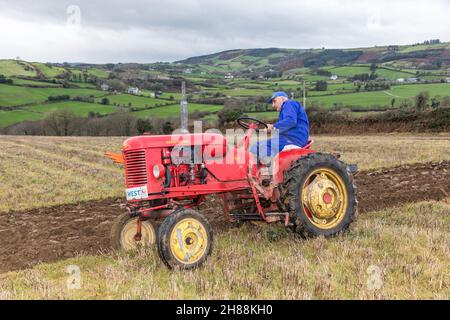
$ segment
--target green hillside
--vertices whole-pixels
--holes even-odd
[[[16,86],[0,84],[0,106],[14,106],[35,103],[43,102],[47,100],[49,96],[68,95],[72,97],[77,96],[91,96],[98,97],[106,94],[102,91],[90,89],[79,89],[57,88],[37,88],[22,86]]]
[[[17,60],[0,60],[0,129],[22,121],[43,119],[49,112],[60,109],[68,109],[85,118],[92,112],[98,115],[110,114],[122,109],[129,110],[135,117],[166,118],[178,117],[181,79],[187,82],[189,112],[206,111],[205,119],[217,120],[217,114],[230,100],[238,100],[234,104],[262,119],[277,116],[264,102],[272,92],[282,90],[301,101],[304,85],[307,93],[307,107],[314,106],[329,109],[335,107],[357,109],[362,115],[364,110],[382,110],[403,105],[414,105],[418,93],[427,92],[429,96],[428,105],[448,101],[450,94],[450,43],[402,46],[386,46],[367,48],[339,49],[285,49],[279,48],[230,50],[203,56],[194,57],[172,63],[139,64],[135,63],[95,65],[84,64],[28,62]],[[127,94],[128,87],[137,87],[141,90],[138,95]],[[68,95],[63,101],[49,101],[49,97]],[[414,78],[417,83],[399,82],[399,78],[406,79]],[[108,84],[107,91],[100,90],[102,84]],[[356,83],[354,79],[365,79]],[[265,108],[270,112],[262,112]],[[337,79],[330,77],[336,75]]]
[[[329,66],[369,63],[375,63],[381,65],[390,63],[397,60],[401,60],[405,63],[410,63],[416,70],[428,63],[429,65],[447,63],[449,62],[450,43],[442,43],[429,45],[389,46],[369,48],[345,49],[312,49],[308,50],[298,49],[282,49],[276,48],[231,50],[208,55],[189,58],[176,63],[187,65],[206,72],[239,72],[268,71],[272,70],[279,71],[286,71],[301,68],[317,68]],[[343,76],[351,75],[362,70],[340,70]],[[384,75],[394,76],[386,71],[381,71]]]
[[[44,77],[48,78],[52,78],[57,76],[67,71],[64,68],[60,67],[56,67],[42,63],[36,62],[32,62],[33,66],[42,73]]]
[[[8,77],[13,76],[28,76],[32,77],[36,76],[36,72],[34,68],[31,64],[22,61],[10,60],[0,60],[0,74],[1,74]]]

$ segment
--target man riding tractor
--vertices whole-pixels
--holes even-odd
[[[267,124],[267,131],[272,133],[272,137],[271,139],[258,142],[253,145],[250,150],[253,153],[259,155],[260,159],[264,159],[266,157],[272,157],[282,150],[286,150],[302,148],[307,144],[309,136],[309,122],[305,111],[299,102],[288,99],[288,95],[284,92],[275,92],[268,101],[279,113],[278,123],[272,124]]]
[[[312,141],[308,139],[309,128],[306,113],[298,102],[290,100],[284,92],[275,92],[270,101],[280,113],[278,122],[272,125],[253,118],[241,117],[236,122],[248,131],[237,145],[228,145],[227,140],[222,134],[205,132],[164,135],[144,135],[130,138],[124,141],[121,154],[107,154],[113,161],[124,164],[126,183],[127,211],[118,218],[111,231],[111,245],[118,249],[132,249],[139,245],[149,246],[156,242],[160,257],[169,268],[191,269],[200,266],[211,253],[213,244],[212,230],[205,216],[195,209],[211,195],[217,195],[223,199],[223,213],[233,222],[260,220],[269,223],[279,223],[303,236],[334,236],[347,229],[356,216],[357,211],[356,188],[353,183],[354,167],[348,166],[332,154],[319,153],[310,149]],[[257,142],[249,151],[250,140],[254,132],[259,132],[265,129],[275,133],[270,140]],[[270,164],[262,160],[270,156]],[[158,227],[154,222],[161,221]]]

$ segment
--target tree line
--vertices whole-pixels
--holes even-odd
[[[179,119],[175,118],[162,119],[150,118],[136,118],[131,112],[124,110],[109,115],[103,116],[94,112],[89,113],[88,118],[77,116],[72,110],[66,109],[60,109],[49,113],[43,120],[33,121],[24,121],[9,127],[1,130],[1,134],[26,135],[61,136],[129,136],[141,134],[148,132],[155,134],[171,134],[179,125]]]

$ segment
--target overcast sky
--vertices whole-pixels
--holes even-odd
[[[27,1],[21,0],[0,0],[0,58],[14,58],[18,56],[24,60],[48,62],[86,62],[95,63],[118,62],[142,62],[171,61],[231,49],[265,47],[306,48],[340,48],[395,44],[409,44],[439,37],[442,41],[450,41],[450,0],[430,0],[426,1],[408,0],[254,0],[157,0],[109,0],[105,1],[83,0],[74,1],[54,0]]]

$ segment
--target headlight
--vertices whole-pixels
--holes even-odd
[[[158,164],[153,167],[153,174],[156,179],[158,179],[164,175],[165,171],[164,167],[162,165]]]

